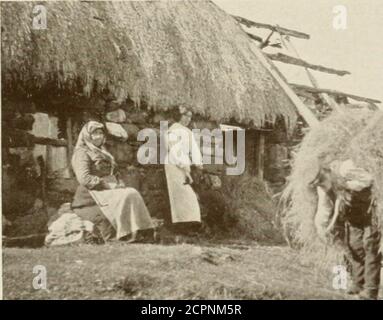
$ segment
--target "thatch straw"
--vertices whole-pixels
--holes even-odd
[[[36,2],[1,2],[2,50],[2,70],[3,84],[10,86],[21,85],[28,89],[43,88],[53,81],[55,86],[68,88],[77,87],[79,79],[81,88],[88,95],[107,87],[121,100],[129,97],[138,104],[143,100],[152,108],[167,109],[182,104],[190,105],[196,113],[220,121],[232,118],[241,123],[252,122],[260,127],[265,121],[272,121],[281,116],[290,124],[296,121],[295,107],[277,82],[256,56],[258,50],[235,20],[210,1],[146,1],[44,2],[47,12],[47,30],[32,30],[32,9]]]
[[[347,111],[339,113],[335,113],[321,123],[318,127],[311,130],[305,137],[293,162],[293,169],[287,186],[284,191],[282,199],[285,205],[284,220],[285,228],[289,231],[290,241],[301,246],[306,254],[310,252],[313,257],[318,258],[318,254],[324,259],[324,245],[319,241],[314,224],[314,218],[317,207],[317,199],[316,190],[309,185],[318,172],[319,165],[328,165],[331,161],[351,159],[359,166],[367,170],[373,174],[375,179],[373,192],[379,200],[378,207],[379,216],[382,216],[383,200],[383,112],[361,111]]]

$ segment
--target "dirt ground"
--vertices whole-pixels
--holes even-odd
[[[255,244],[242,244],[238,243],[210,245],[182,244],[176,245],[130,244],[114,243],[100,246],[82,245],[66,247],[31,249],[3,248],[3,282],[5,299],[346,299],[350,298],[341,290],[333,290],[332,281],[334,275],[330,270],[317,270],[314,265],[303,265],[296,252],[286,247],[268,247]],[[47,275],[47,290],[35,290],[32,285],[34,276],[33,269],[37,265],[46,266]]]

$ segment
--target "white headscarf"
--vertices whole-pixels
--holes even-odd
[[[75,148],[86,148],[96,152],[101,153],[107,156],[111,160],[112,164],[112,175],[116,164],[115,160],[112,154],[108,152],[104,146],[104,144],[106,140],[106,138],[104,138],[104,140],[101,146],[102,147],[98,147],[92,143],[91,135],[95,130],[99,129],[103,129],[105,133],[105,128],[103,124],[99,122],[95,121],[88,121],[83,127],[80,132]]]

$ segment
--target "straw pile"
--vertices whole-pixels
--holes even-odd
[[[269,244],[279,244],[283,243],[283,238],[276,214],[277,210],[277,205],[273,199],[271,193],[264,182],[253,176],[242,175],[241,177],[229,176],[224,177],[223,189],[222,192],[228,209],[224,221],[229,236],[238,239],[247,239]]]
[[[341,250],[324,250],[324,245],[317,236],[314,224],[314,218],[317,206],[316,190],[309,185],[316,175],[320,165],[327,165],[334,160],[344,160],[351,159],[360,167],[365,169],[374,175],[375,180],[372,193],[378,198],[378,215],[382,218],[383,198],[383,111],[353,111],[347,110],[347,112],[339,112],[332,115],[310,131],[303,140],[293,162],[293,169],[282,197],[283,210],[283,222],[291,244],[299,246],[308,257],[317,258],[321,257],[321,261],[330,261],[340,256]],[[324,252],[328,257],[323,259]]]

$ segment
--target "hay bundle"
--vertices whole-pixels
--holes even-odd
[[[225,176],[223,183],[223,193],[225,201],[227,205],[228,211],[225,217],[225,223],[230,236],[237,239],[244,239],[255,240],[263,243],[274,244],[279,244],[283,242],[280,229],[276,218],[277,206],[273,199],[271,193],[264,182],[253,176],[243,175],[239,177],[233,176]]]
[[[328,165],[334,160],[341,160],[352,159],[358,166],[367,170],[373,174],[375,179],[373,190],[374,195],[378,197],[378,213],[382,216],[383,182],[383,112],[361,111],[348,111],[335,113],[325,120],[317,127],[312,129],[303,140],[293,163],[293,169],[287,186],[282,197],[284,212],[283,222],[286,230],[288,230],[290,240],[295,244],[300,246],[309,256],[318,258],[318,254],[323,254],[324,245],[320,241],[315,231],[314,220],[317,207],[317,199],[316,190],[309,185],[318,172],[320,165]],[[331,260],[337,256],[337,252],[330,252],[331,257],[327,261]]]

